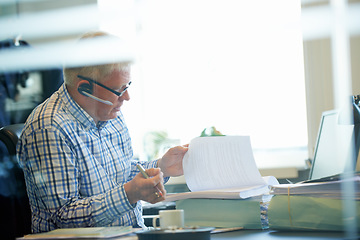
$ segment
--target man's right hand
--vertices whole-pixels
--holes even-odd
[[[131,204],[135,204],[137,201],[142,200],[153,204],[161,201],[165,199],[166,191],[164,187],[163,173],[161,172],[160,168],[153,168],[145,170],[150,178],[146,179],[139,173],[130,181],[124,184],[124,188],[127,195],[128,199]],[[156,187],[162,192],[163,196],[160,196],[157,191]]]

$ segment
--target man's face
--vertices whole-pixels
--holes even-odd
[[[93,94],[99,98],[112,102],[114,104],[111,106],[94,100],[94,109],[93,107],[94,113],[95,121],[106,121],[115,118],[119,112],[122,105],[124,101],[130,100],[130,97],[128,91],[125,91],[121,97],[119,97],[115,94],[108,90],[96,84],[93,84],[94,89]],[[113,90],[119,92],[123,91],[129,82],[130,80],[130,73],[122,71],[121,72],[116,70],[101,80],[101,83]]]

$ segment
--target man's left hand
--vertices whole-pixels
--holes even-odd
[[[159,166],[164,175],[164,177],[175,176],[179,176],[183,175],[183,168],[182,161],[183,163],[183,158],[188,149],[188,144],[181,146],[177,146],[169,149],[164,155],[158,162],[158,168]]]

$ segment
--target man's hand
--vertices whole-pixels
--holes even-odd
[[[151,178],[145,179],[140,172],[130,181],[128,183],[124,184],[124,188],[130,203],[133,204],[140,200],[142,200],[153,204],[161,201],[165,199],[166,191],[164,187],[163,173],[161,172],[160,168],[152,168],[145,171]],[[159,195],[157,191],[156,187],[162,192],[163,196]]]
[[[163,173],[164,173],[164,177],[174,176],[178,176],[183,175],[183,166],[182,164],[183,158],[188,149],[188,144],[186,144],[186,145],[174,147],[168,150],[164,155],[158,162],[158,165]]]

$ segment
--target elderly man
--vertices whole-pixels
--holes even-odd
[[[161,159],[147,162],[141,162],[134,160],[130,136],[121,111],[123,103],[130,100],[128,89],[131,83],[130,78],[130,63],[122,62],[101,65],[70,68],[64,69],[64,84],[48,99],[34,110],[26,122],[18,147],[19,162],[24,171],[32,214],[32,229],[33,233],[48,231],[59,228],[109,226],[127,226],[144,227],[144,222],[142,216],[141,200],[154,203],[164,200],[166,192],[163,185],[169,176],[183,175],[182,158],[187,150],[187,146],[179,146],[170,149]],[[150,178],[144,178],[135,166],[140,163],[145,169]],[[84,35],[83,38],[106,37],[107,33],[97,33]]]

